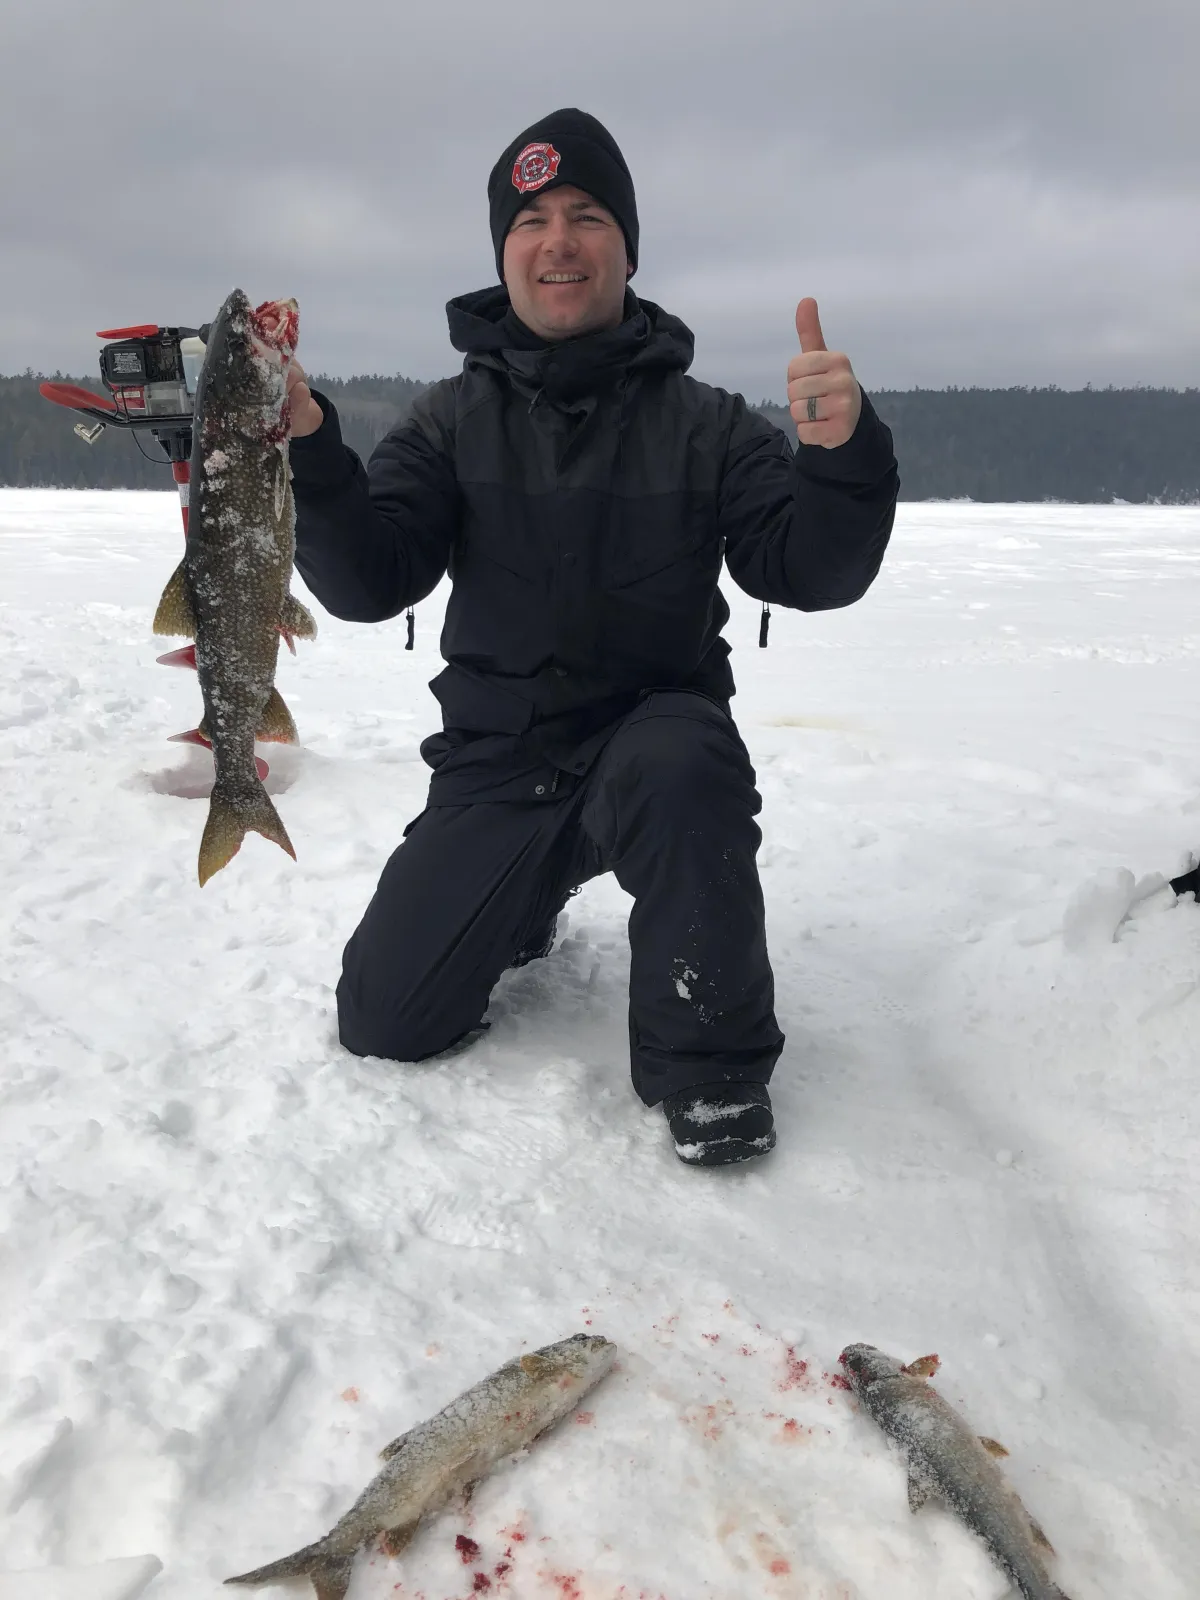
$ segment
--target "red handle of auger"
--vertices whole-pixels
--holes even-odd
[[[188,533],[190,496],[190,461],[173,461],[171,467],[173,479],[177,486],[180,502],[185,541]]]

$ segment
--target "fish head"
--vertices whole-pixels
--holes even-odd
[[[197,389],[197,410],[219,415],[248,437],[267,443],[279,442],[287,435],[286,388],[288,367],[296,347],[298,332],[298,307],[295,300],[269,301],[254,309],[241,289],[232,290],[209,329],[203,366]]]
[[[521,1362],[527,1373],[537,1381],[565,1390],[590,1387],[608,1372],[614,1363],[618,1353],[616,1345],[601,1336],[581,1333],[535,1352]]]
[[[882,1379],[900,1375],[903,1370],[903,1363],[872,1346],[864,1344],[853,1344],[845,1348],[839,1357],[839,1361],[855,1389],[860,1390]]]

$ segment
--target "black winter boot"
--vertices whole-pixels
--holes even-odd
[[[689,1165],[712,1166],[736,1163],[760,1156],[773,1149],[776,1141],[770,1097],[766,1084],[722,1082],[700,1086],[666,1097],[662,1102],[679,1158]]]

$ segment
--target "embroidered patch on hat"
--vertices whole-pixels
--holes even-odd
[[[544,142],[534,142],[524,147],[516,158],[512,173],[512,184],[522,194],[537,190],[555,178],[561,161],[561,155],[551,144]]]

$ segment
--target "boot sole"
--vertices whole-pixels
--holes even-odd
[[[708,1142],[681,1145],[675,1143],[675,1153],[682,1163],[690,1166],[711,1167],[736,1164],[763,1157],[776,1147],[776,1134],[774,1128],[767,1134],[754,1140],[729,1137]]]

